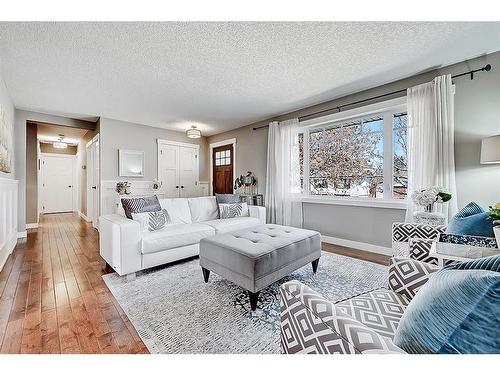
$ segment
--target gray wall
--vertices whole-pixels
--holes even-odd
[[[143,178],[137,178],[127,177],[128,180],[151,180],[157,178],[157,138],[187,143],[194,143],[200,145],[199,165],[200,167],[200,180],[205,181],[208,179],[207,144],[205,136],[195,141],[187,138],[183,132],[179,132],[111,119],[100,118],[100,140],[101,162],[101,180],[115,180],[120,178],[118,175],[118,150],[123,149],[145,151],[145,174]]]
[[[26,196],[26,175],[27,171],[26,164],[26,125],[27,121],[37,122],[41,122],[71,127],[84,128],[94,128],[96,124],[85,121],[58,116],[49,115],[35,112],[21,110],[15,109],[14,133],[15,163],[16,177],[19,181],[18,202],[18,232],[24,232],[26,223],[26,200],[30,199],[30,206],[36,205],[37,196],[32,194]]]
[[[7,121],[11,121],[12,126],[14,126],[14,106],[12,101],[9,95],[1,74],[1,69],[0,71],[0,106],[6,115]],[[13,147],[13,159],[11,169],[12,169],[11,173],[7,173],[0,171],[0,177],[11,179],[15,179],[15,149],[16,145],[13,139],[11,139],[11,143]]]
[[[493,66],[490,72],[476,74],[473,81],[466,77],[455,80],[456,87],[455,104],[455,147],[458,205],[460,207],[473,200],[485,207],[492,203],[500,201],[500,167],[496,165],[485,166],[479,164],[480,140],[487,136],[500,134],[500,52],[498,52],[437,70],[427,72],[395,82],[286,114],[271,118],[234,130],[216,135],[208,138],[208,144],[231,138],[237,138],[236,160],[238,172],[252,170],[259,180],[259,191],[265,192],[265,182],[267,150],[267,128],[253,131],[253,127],[267,124],[271,121],[278,121],[306,115],[321,110],[431,81],[436,76],[442,74],[455,74],[481,67],[488,63]],[[318,230],[324,235],[389,247],[390,243],[390,229],[392,222],[404,220],[404,210],[332,205],[323,205],[304,203],[304,227]],[[399,96],[395,95],[378,100],[386,100]],[[361,105],[377,102],[373,101]]]
[[[26,223],[29,224],[38,223],[38,175],[37,171],[38,167],[38,156],[37,123],[28,123],[26,126],[26,198],[27,196],[26,205]]]

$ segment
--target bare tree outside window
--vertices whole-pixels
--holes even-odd
[[[335,125],[328,128],[312,130],[309,134],[309,178],[311,194],[316,195],[366,197],[383,197],[383,120],[380,116],[374,118],[359,120]]]
[[[392,123],[393,125],[393,198],[398,199],[406,199],[408,183],[408,173],[407,154],[408,150],[407,143],[407,113],[400,113],[398,114],[394,114]]]

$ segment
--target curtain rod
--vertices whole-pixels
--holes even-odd
[[[316,115],[318,115],[335,110],[337,110],[337,113],[341,112],[341,108],[347,107],[358,104],[393,95],[407,91],[407,88],[406,88],[379,95],[364,99],[330,108],[322,110],[305,115],[299,117],[299,122],[312,117],[320,117]],[[492,65],[488,64],[483,67],[475,70],[458,74],[451,77],[452,79],[461,77],[469,74],[472,81],[474,78],[474,73],[485,71],[487,72],[491,70],[491,66]],[[254,130],[262,129],[270,126],[268,124],[256,127],[252,129]]]

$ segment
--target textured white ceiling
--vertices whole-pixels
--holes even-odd
[[[177,130],[184,130],[196,123],[205,135],[210,135],[343,95],[405,77],[433,67],[450,64],[500,49],[500,23],[368,23],[302,23],[180,22],[176,23],[0,23],[0,54],[3,77],[16,107],[54,114],[73,114],[77,116],[100,116]]]

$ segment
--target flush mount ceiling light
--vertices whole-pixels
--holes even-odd
[[[186,136],[189,138],[196,139],[201,137],[201,132],[200,130],[195,127],[197,126],[192,126],[190,130],[189,128],[186,132]]]
[[[57,142],[53,142],[53,147],[55,148],[62,149],[66,149],[68,146],[68,144],[64,142],[63,143],[64,135],[60,134],[59,135],[59,140]]]

